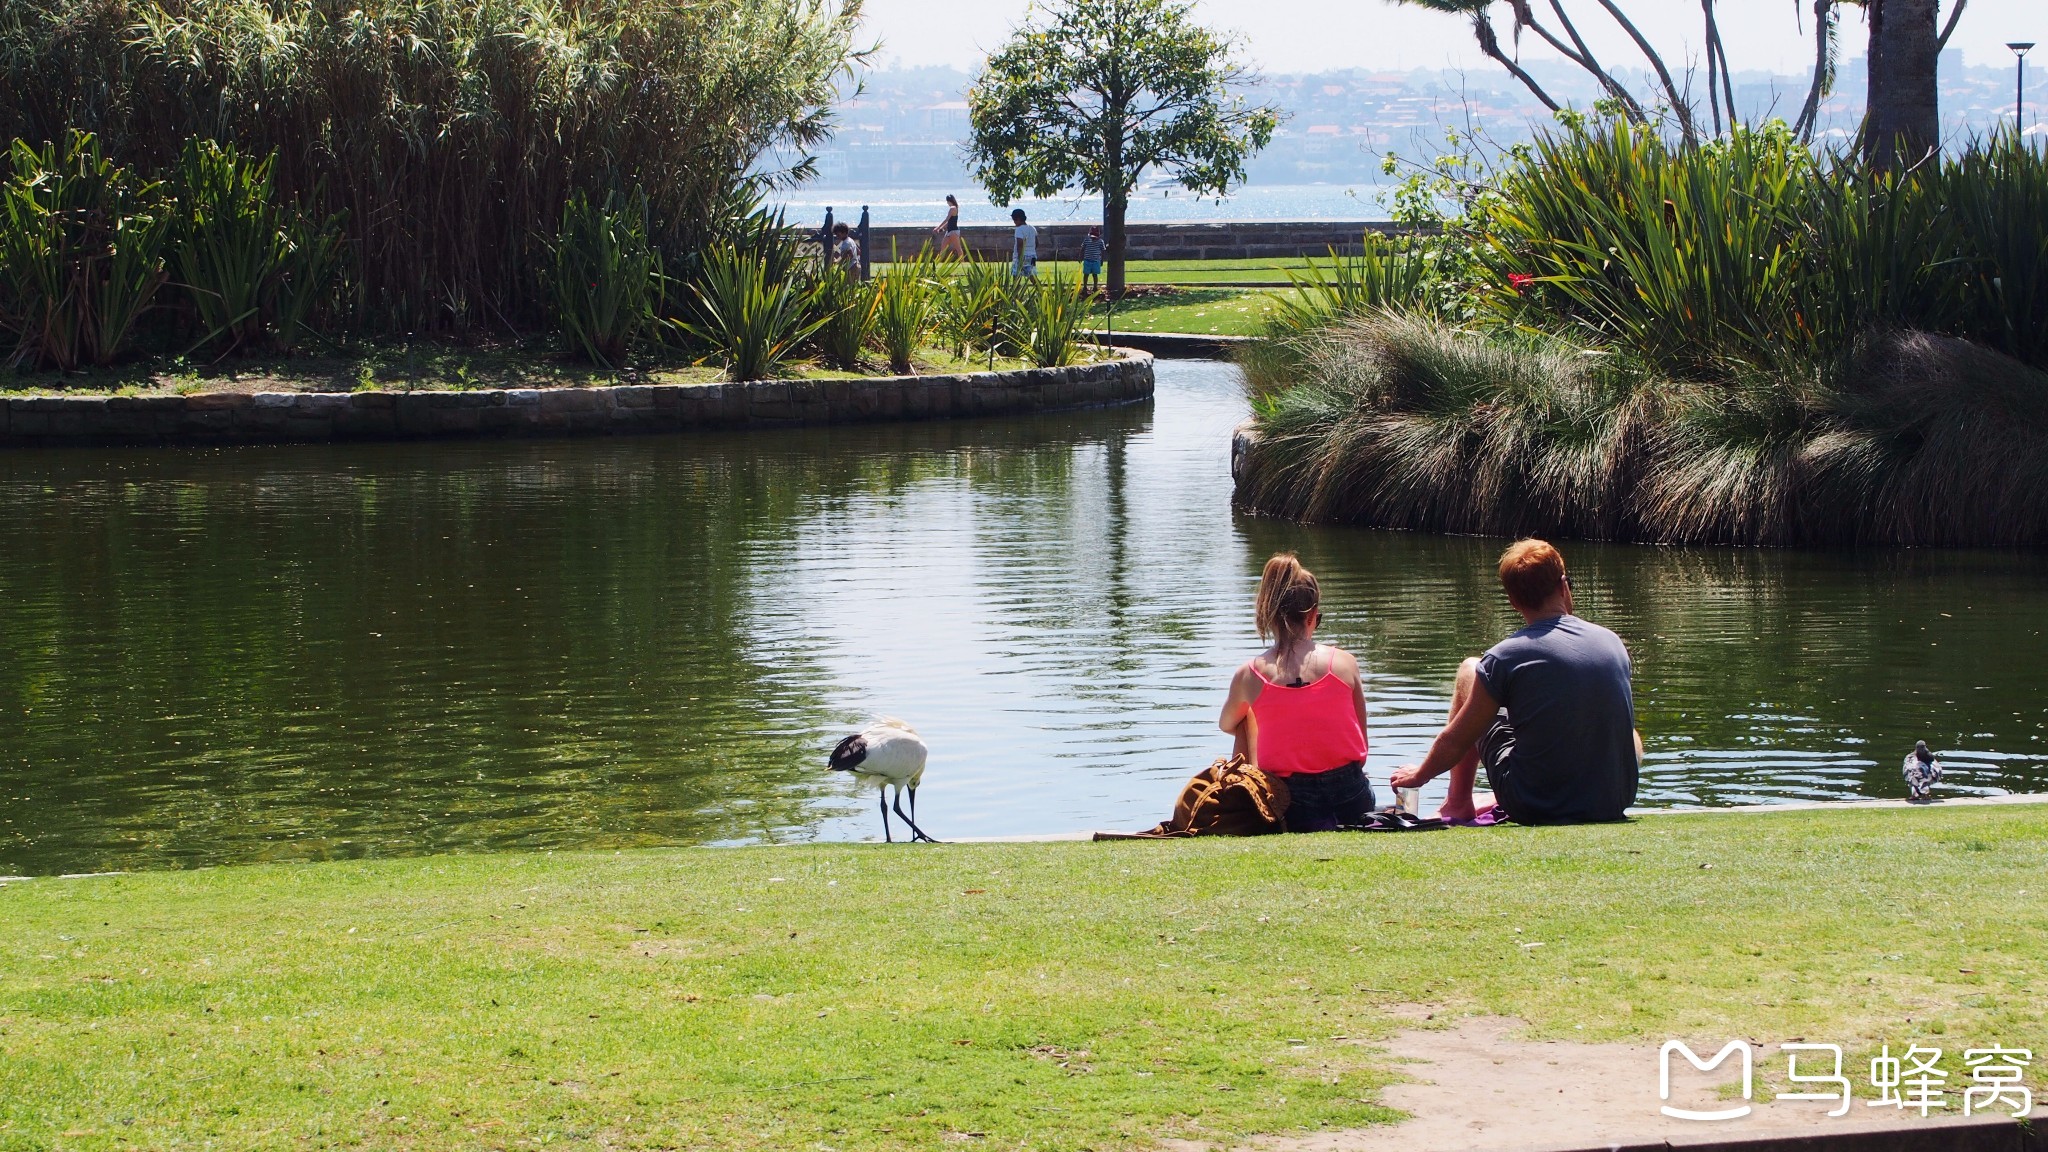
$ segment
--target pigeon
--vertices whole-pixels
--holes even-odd
[[[1942,778],[1942,765],[1930,750],[1926,741],[1917,741],[1913,752],[1907,755],[1903,763],[1903,775],[1909,790],[1909,799],[1917,801],[1927,799],[1931,792],[1932,786]]]

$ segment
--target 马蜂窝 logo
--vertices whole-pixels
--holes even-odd
[[[1730,1041],[1710,1059],[1703,1059],[1682,1041],[1669,1040],[1659,1053],[1659,1096],[1663,1115],[1685,1120],[1722,1121],[1738,1119],[1752,1113],[1754,1048],[1743,1040]],[[1912,1044],[1903,1056],[1894,1056],[1888,1043],[1870,1063],[1870,1086],[1876,1095],[1866,1106],[1918,1111],[1923,1117],[1950,1107],[1949,1072],[1941,1066],[1943,1049]],[[1962,1112],[1966,1116],[1992,1110],[2007,1111],[2017,1120],[2029,1117],[2034,1100],[2024,1081],[2033,1056],[2030,1050],[1995,1046],[1964,1050],[1964,1061],[1971,1080],[1962,1093]],[[1854,1088],[1844,1071],[1844,1049],[1837,1044],[1816,1044],[1793,1041],[1777,1046],[1787,1056],[1786,1080],[1795,1090],[1774,1093],[1773,1100],[1836,1104],[1826,1115],[1839,1118],[1849,1113]],[[1711,1072],[1736,1055],[1740,1058],[1742,1104],[1716,1109],[1687,1109],[1672,1106],[1672,1054],[1681,1054],[1694,1071]]]
[[[1703,1060],[1681,1041],[1669,1040],[1661,1047],[1659,1059],[1659,1099],[1665,1102],[1660,1110],[1664,1115],[1685,1120],[1716,1121],[1737,1119],[1751,1113],[1750,1100],[1753,1088],[1752,1052],[1749,1045],[1741,1041],[1731,1041],[1709,1060]],[[1681,1053],[1693,1068],[1706,1073],[1718,1067],[1732,1055],[1739,1055],[1742,1080],[1742,1099],[1746,1102],[1736,1107],[1714,1110],[1681,1109],[1671,1106],[1671,1058],[1674,1052]]]

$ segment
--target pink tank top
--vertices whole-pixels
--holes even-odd
[[[1330,672],[1313,683],[1302,687],[1281,686],[1253,668],[1265,686],[1250,707],[1256,723],[1256,764],[1262,771],[1282,776],[1319,773],[1366,760],[1368,744],[1354,705],[1350,684]]]

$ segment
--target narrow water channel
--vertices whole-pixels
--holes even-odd
[[[1372,681],[1372,777],[1419,755],[1440,719],[1452,667],[1511,627],[1490,569],[1501,542],[1299,527],[1232,515],[1226,440],[1245,409],[1229,366],[1166,362],[1152,404],[1023,419],[653,438],[175,450],[55,450],[0,453],[0,875],[462,850],[867,838],[879,832],[871,801],[823,770],[831,743],[872,712],[908,718],[933,746],[920,821],[942,837],[1145,826],[1166,813],[1178,783],[1228,746],[1212,724],[1230,668],[1256,647],[1248,609],[1259,565],[1273,549],[1297,548],[1325,580],[1329,636],[1361,653]],[[1630,641],[1649,758],[1641,801],[1653,806],[1903,795],[1897,763],[1919,737],[1945,752],[1951,795],[2048,788],[2048,703],[2032,685],[2048,651],[2048,567],[2037,552],[1680,550],[1567,544],[1582,609]]]

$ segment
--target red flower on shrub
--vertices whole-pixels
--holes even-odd
[[[1524,294],[1527,288],[1536,279],[1532,275],[1521,273],[1509,273],[1506,278],[1510,287],[1517,295]]]

